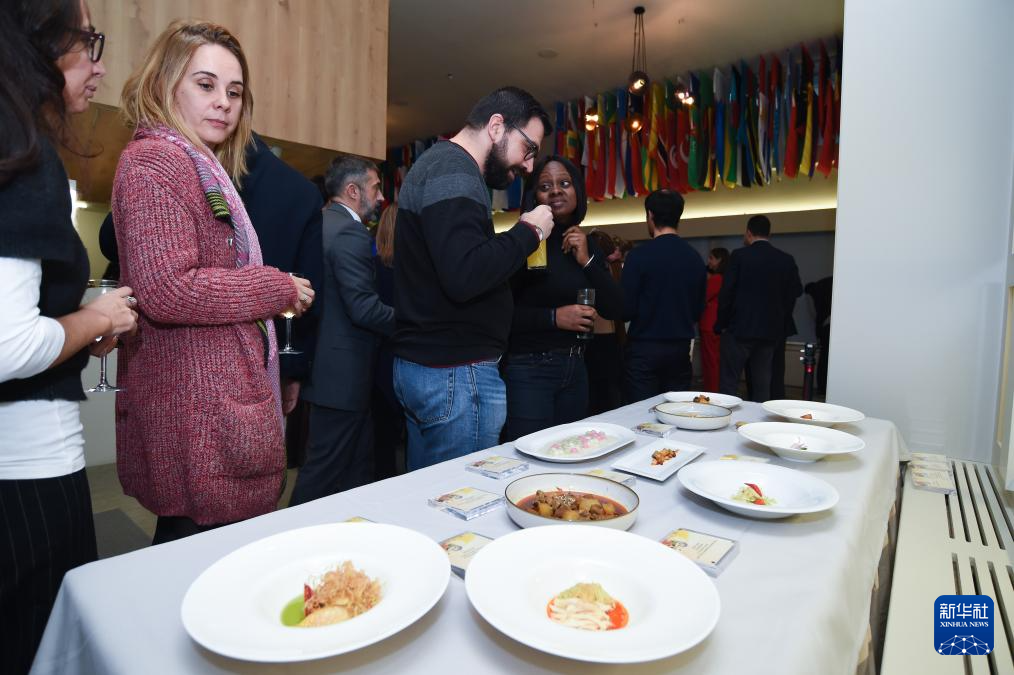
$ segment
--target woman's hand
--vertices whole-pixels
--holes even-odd
[[[577,262],[583,267],[588,263],[590,257],[588,249],[587,236],[580,226],[574,225],[569,228],[564,232],[563,239],[563,252],[573,254]]]
[[[134,308],[137,304],[130,287],[120,287],[97,297],[85,305],[82,309],[97,312],[109,321],[109,328],[98,337],[110,337],[126,333],[131,333],[136,330],[138,316]]]
[[[290,307],[287,311],[291,311],[295,317],[299,317],[309,310],[312,304],[315,294],[313,289],[309,280],[301,277],[291,276],[290,278],[295,286],[298,299],[294,306]]]
[[[576,304],[558,307],[555,312],[557,328],[564,330],[578,332],[592,332],[594,325],[594,320],[597,315],[594,307],[587,305],[581,305]]]

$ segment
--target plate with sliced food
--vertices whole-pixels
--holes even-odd
[[[250,543],[216,561],[192,583],[182,602],[181,619],[188,634],[205,648],[228,657],[253,662],[296,662],[338,655],[368,646],[404,629],[426,614],[442,596],[449,582],[450,566],[446,552],[430,538],[406,528],[376,523],[334,523],[287,531]]]
[[[768,412],[791,422],[828,427],[838,424],[844,424],[862,421],[866,417],[862,412],[842,406],[812,401],[792,400],[771,400],[762,403],[762,407]]]
[[[801,514],[820,512],[833,508],[839,500],[838,491],[825,481],[800,471],[770,464],[737,460],[696,462],[684,467],[676,475],[686,489],[736,514],[762,519],[776,519]]]
[[[666,400],[674,402],[682,402],[703,403],[717,405],[727,408],[734,408],[742,403],[742,399],[736,396],[711,392],[689,391],[680,391],[678,392],[667,392],[663,394]]]

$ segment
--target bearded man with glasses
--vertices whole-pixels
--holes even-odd
[[[514,303],[508,281],[553,229],[551,208],[543,204],[522,215],[510,230],[494,234],[489,189],[506,189],[521,172],[530,173],[542,139],[553,131],[547,112],[529,93],[515,87],[504,87],[479,100],[469,115],[464,128],[450,140],[433,145],[412,165],[401,187],[395,236],[394,287],[396,330],[393,338],[395,391],[404,408],[408,430],[408,469],[413,470],[496,445],[506,416],[506,393],[497,365],[506,349]]]

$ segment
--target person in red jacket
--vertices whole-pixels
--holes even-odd
[[[117,470],[124,491],[158,516],[153,543],[160,543],[269,512],[277,505],[285,468],[277,347],[272,318],[284,312],[299,317],[313,302],[311,283],[264,264],[258,238],[235,187],[245,173],[245,152],[252,130],[252,98],[247,62],[237,39],[222,26],[196,21],[176,21],[161,34],[123,90],[122,111],[136,133],[120,157],[113,188],[112,205],[123,282],[134,288],[140,314],[138,335],[125,339],[119,362],[119,382],[123,387],[116,400]]]
[[[718,298],[722,285],[723,274],[729,258],[729,250],[720,246],[710,251],[706,264],[708,272],[705,308],[699,320],[699,329],[701,342],[702,388],[709,392],[717,392],[719,385],[720,336],[713,331],[718,309]]]

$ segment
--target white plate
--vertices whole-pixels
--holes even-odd
[[[683,466],[694,460],[706,451],[705,447],[687,443],[674,439],[654,441],[647,445],[635,449],[613,464],[613,468],[659,481],[665,481]],[[652,465],[652,455],[656,450],[671,449],[679,451],[677,456],[659,465]]]
[[[666,400],[674,402],[693,402],[693,399],[698,396],[705,396],[710,398],[710,403],[716,405],[728,408],[734,408],[742,403],[742,399],[735,396],[716,393],[697,391],[682,391],[680,392],[667,392],[663,394]]]
[[[479,614],[494,627],[511,638],[540,651],[577,660],[601,663],[636,663],[664,658],[685,651],[705,639],[714,629],[720,614],[720,598],[712,580],[690,560],[653,540],[623,531],[601,528],[538,527],[512,532],[485,546],[471,561],[465,581],[468,597]],[[557,624],[547,617],[546,606],[554,596],[579,582],[597,582],[629,610],[628,626],[612,631],[586,631]]]
[[[853,453],[865,448],[865,441],[853,435],[834,429],[816,426],[804,427],[789,422],[758,422],[742,426],[738,431],[743,438],[768,447],[779,456],[786,459],[803,462],[813,462],[830,455]],[[793,448],[793,444],[802,444],[804,448]]]
[[[839,498],[837,491],[826,482],[803,472],[774,465],[755,462],[724,460],[690,464],[679,471],[678,478],[689,491],[714,502],[725,509],[741,515],[764,519],[782,518],[793,515],[824,511],[835,506]],[[745,483],[752,483],[760,487],[764,495],[772,497],[777,502],[772,505],[758,505],[732,500],[734,496]]]
[[[210,650],[232,658],[258,662],[295,662],[342,654],[373,644],[409,626],[424,615],[444,595],[451,569],[446,552],[431,539],[407,528],[375,523],[335,523],[287,531],[246,545],[215,562],[192,583],[183,600],[181,614],[183,625],[193,639]],[[302,597],[304,583],[346,560],[382,584],[381,602],[365,613],[336,625],[312,628],[287,627],[281,623],[281,611],[292,599]]]
[[[731,420],[731,411],[727,408],[713,404],[686,402],[671,402],[667,401],[654,406],[653,411],[660,422],[677,426],[679,428],[691,430],[715,430],[728,426]]]
[[[846,407],[825,403],[810,401],[788,400],[770,400],[762,403],[762,407],[768,412],[792,422],[826,427],[838,424],[857,422],[865,419],[865,415],[861,412]],[[803,419],[802,415],[811,414],[814,419]]]
[[[520,528],[553,525],[587,525],[626,530],[630,528],[636,519],[639,497],[631,488],[610,479],[582,474],[558,473],[543,473],[524,476],[511,482],[505,489],[508,515]],[[532,513],[517,506],[518,502],[535,494],[536,490],[551,491],[561,490],[594,494],[614,500],[628,510],[626,514],[605,520],[591,521],[565,521]]]
[[[524,436],[514,441],[515,448],[522,453],[544,461],[565,463],[580,462],[603,456],[634,441],[636,437],[632,430],[615,424],[600,422],[594,423],[573,423],[556,426]],[[608,445],[582,453],[564,456],[549,455],[547,451],[547,446],[568,437],[580,435],[592,430],[602,431],[608,436],[614,437],[616,440]]]

